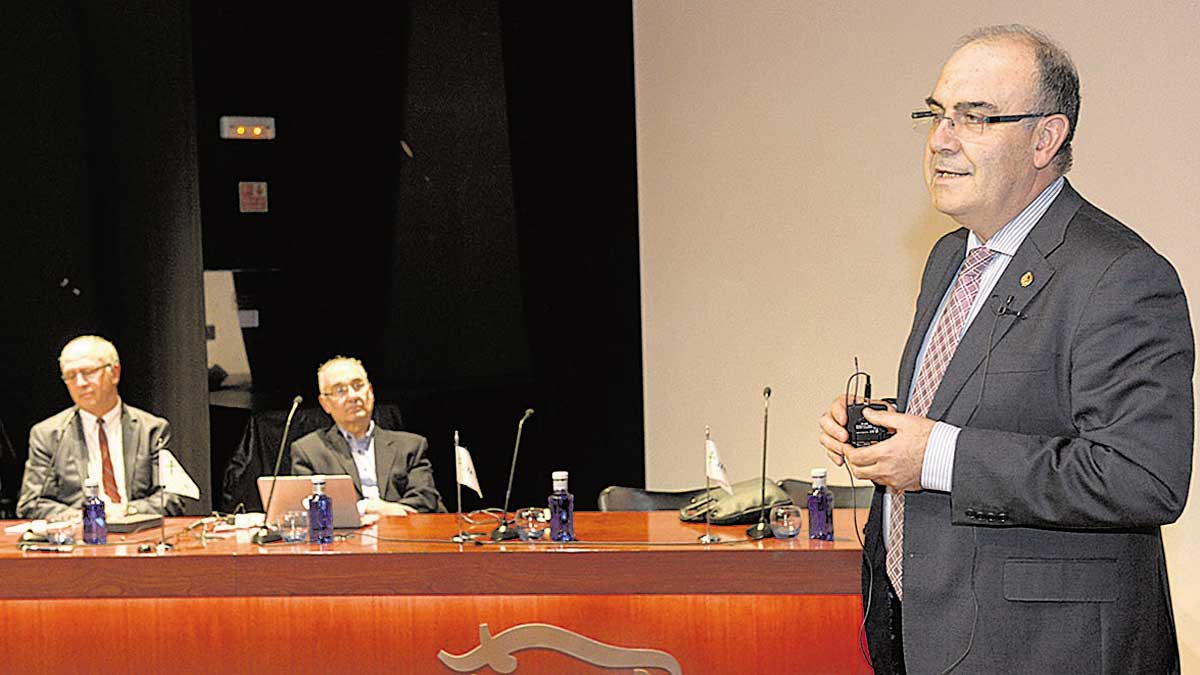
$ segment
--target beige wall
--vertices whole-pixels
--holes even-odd
[[[908,330],[921,267],[933,240],[956,225],[930,209],[920,177],[922,138],[912,132],[907,113],[920,107],[956,37],[982,24],[1021,22],[1045,29],[1071,52],[1081,73],[1083,100],[1071,181],[1084,196],[1132,226],[1176,265],[1194,306],[1200,295],[1200,261],[1194,229],[1200,206],[1196,178],[1200,173],[1200,2],[1165,2],[956,3],[928,0],[893,3],[757,2],[637,0],[635,4],[636,87],[642,272],[647,483],[652,488],[682,488],[703,484],[703,426],[710,425],[732,479],[751,478],[760,470],[762,386],[772,386],[769,476],[802,476],[825,462],[816,440],[816,418],[851,373],[854,354],[873,376],[877,397],[895,393],[897,360]],[[1180,522],[1165,529],[1185,672],[1200,672],[1200,585],[1191,575],[1200,547],[1200,490]]]

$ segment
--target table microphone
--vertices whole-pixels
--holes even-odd
[[[767,432],[769,399],[771,395],[771,388],[768,386],[763,389],[764,405],[763,428],[763,448],[760,502],[761,506],[759,522],[747,529],[747,536],[754,541],[774,536],[767,523],[767,507],[765,497],[765,490],[767,466]]]
[[[273,532],[269,529],[266,518],[269,513],[280,469],[283,453],[294,414],[302,401],[302,396],[298,395],[293,400],[292,405],[286,420],[278,451],[273,473],[271,487],[266,505],[264,509],[264,518],[262,526],[252,538],[253,543],[261,545],[282,540],[282,535],[278,532]]]
[[[516,437],[502,515],[501,524],[490,533],[490,539],[497,542],[519,538],[515,528],[508,526],[508,509],[515,472],[515,468],[524,422],[535,413],[532,408],[527,408],[518,424]]]

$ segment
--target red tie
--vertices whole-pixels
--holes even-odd
[[[97,418],[99,443],[102,463],[102,482],[104,490],[111,503],[117,504],[121,503],[121,499],[112,465],[109,445],[103,418]]]
[[[949,300],[930,339],[912,395],[906,410],[908,414],[923,416],[928,412],[933,399],[961,337],[979,288],[979,279],[994,254],[988,248],[981,246],[971,250],[963,262]],[[898,598],[902,599],[904,512],[904,491],[889,490],[892,496],[886,564],[887,573]]]

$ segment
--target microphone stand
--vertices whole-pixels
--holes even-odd
[[[518,425],[516,438],[502,515],[501,524],[490,533],[490,539],[495,542],[517,539],[518,535],[515,528],[509,526],[508,515],[508,509],[515,472],[515,468],[524,422],[535,412],[531,408],[526,410]]]
[[[293,417],[299,405],[303,401],[302,396],[298,395],[293,399],[292,405],[286,420],[278,451],[273,473],[271,488],[265,508],[262,526],[252,538],[253,543],[261,545],[282,540],[282,535],[277,531],[271,531],[266,520],[269,513],[280,469],[283,452],[286,444]]]
[[[771,394],[770,386],[764,388],[763,446],[762,469],[760,502],[761,506],[760,518],[758,523],[747,529],[747,536],[754,541],[774,536],[767,523],[765,496],[765,489],[767,466],[767,432],[769,399]]]
[[[710,427],[706,424],[705,431],[705,463],[706,495],[709,501],[709,507],[705,511],[705,534],[697,538],[701,543],[708,544],[716,543],[720,541],[720,536],[711,534],[711,513],[712,495],[711,482],[708,469],[708,443],[710,440]]]

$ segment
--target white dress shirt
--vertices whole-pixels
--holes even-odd
[[[348,443],[358,472],[364,500],[375,500],[380,499],[380,491],[377,481],[377,476],[374,438],[375,424],[372,420],[365,436],[361,439],[356,438],[339,426],[338,431]]]
[[[124,461],[123,430],[121,423],[122,403],[118,398],[117,404],[108,412],[103,415],[113,473],[121,500],[119,507],[122,514],[129,501],[126,486],[126,469]],[[101,481],[100,497],[106,504],[106,513],[113,514],[111,502],[103,487],[103,472],[99,438],[98,417],[80,408],[79,413],[82,423],[88,455],[87,476]]]

